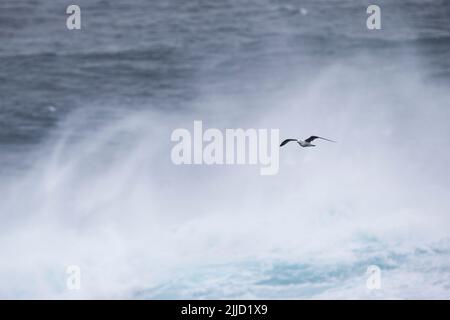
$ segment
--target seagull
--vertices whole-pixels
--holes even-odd
[[[310,136],[310,137],[304,140],[296,139],[286,139],[280,144],[280,148],[281,147],[292,141],[294,141],[298,143],[301,147],[315,147],[315,145],[310,142],[314,141],[316,139],[320,139],[332,142],[337,142],[332,140],[317,136]]]

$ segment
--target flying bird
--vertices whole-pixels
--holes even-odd
[[[292,141],[294,141],[298,143],[301,147],[315,147],[315,145],[311,143],[316,139],[320,139],[332,142],[337,142],[332,140],[317,136],[310,136],[310,137],[304,140],[296,139],[286,139],[280,144],[280,148],[281,147]]]

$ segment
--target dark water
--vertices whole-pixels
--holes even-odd
[[[68,31],[65,26],[65,2],[29,1],[22,3],[15,1],[2,1],[0,17],[0,41],[1,113],[0,140],[3,146],[11,144],[34,144],[42,140],[47,132],[56,126],[60,119],[77,108],[94,108],[86,104],[96,104],[113,108],[158,108],[167,110],[188,108],[186,100],[194,99],[201,92],[208,91],[238,94],[243,90],[250,90],[255,94],[279,87],[301,67],[305,73],[299,76],[307,79],[308,72],[316,73],[337,59],[349,59],[357,53],[366,52],[387,59],[399,53],[416,53],[429,72],[430,80],[448,80],[450,64],[448,57],[450,42],[450,28],[447,22],[450,6],[447,1],[382,1],[383,30],[369,33],[365,25],[367,1],[264,1],[122,1],[79,1],[82,11],[82,31]],[[269,88],[252,80],[260,77],[274,81]],[[406,64],[390,66],[400,71],[411,66]]]
[[[382,11],[382,30],[368,31],[366,25],[368,1],[269,0],[231,1],[121,0],[117,1],[81,0],[82,30],[66,30],[66,1],[0,1],[0,188],[5,191],[0,216],[4,223],[3,256],[16,244],[19,255],[3,266],[5,284],[0,296],[64,296],[64,291],[51,274],[59,273],[59,266],[76,257],[95,275],[110,264],[118,264],[117,273],[107,274],[102,281],[93,280],[86,296],[136,295],[140,297],[315,297],[371,297],[358,281],[367,264],[377,263],[392,271],[386,291],[373,297],[448,297],[448,242],[440,242],[448,231],[448,180],[450,100],[450,1],[440,0],[376,1]],[[317,172],[314,178],[299,172],[296,180],[285,174],[270,183],[246,177],[244,185],[234,173],[225,180],[200,172],[172,171],[163,141],[169,141],[170,131],[181,123],[189,125],[194,117],[229,126],[264,125],[284,128],[286,134],[306,134],[315,129],[342,140],[354,139],[352,146],[329,153],[329,161],[286,155],[285,172],[317,160],[331,169],[309,168]],[[264,213],[263,225],[225,232],[229,212],[240,212],[254,222]],[[285,233],[302,234],[270,219],[281,213],[300,224],[306,238],[284,237]],[[342,233],[319,243],[344,243],[340,246],[305,249],[316,234],[322,239],[337,224]],[[6,283],[7,275],[43,281],[45,289],[28,288],[19,279]],[[24,230],[33,225],[28,237],[39,240],[31,250]],[[27,263],[36,263],[35,271],[14,268]],[[422,290],[403,284],[410,275]],[[415,256],[416,242],[425,247],[426,254]],[[192,254],[192,260],[177,258],[182,251]],[[420,269],[423,258],[436,268]],[[259,237],[268,241],[266,248],[256,244]],[[104,240],[122,247],[116,253]],[[375,252],[366,236],[376,238]],[[124,266],[123,260],[131,258],[137,263]],[[124,276],[131,285],[122,285]],[[226,284],[227,293],[218,289]],[[359,247],[369,248],[363,255]],[[398,249],[406,258],[398,258]],[[433,256],[436,246],[441,252]]]

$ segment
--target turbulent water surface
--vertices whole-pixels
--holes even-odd
[[[377,1],[382,11],[382,30],[369,31],[366,27],[368,1],[281,0],[221,1],[130,0],[126,1],[81,0],[82,30],[66,30],[66,1],[0,1],[0,298],[369,298],[450,298],[450,172],[450,89],[450,1],[440,0]],[[178,127],[192,128],[193,120],[203,120],[205,126],[220,128],[279,128],[281,138],[318,134],[340,141],[305,150],[291,146],[281,149],[279,174],[261,177],[256,166],[176,166],[170,161],[171,131]],[[66,290],[66,266],[78,265],[82,272],[82,290]],[[373,264],[381,269],[381,289],[368,290],[366,269]]]

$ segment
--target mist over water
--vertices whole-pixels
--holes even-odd
[[[64,5],[44,4],[33,12],[10,1],[0,4],[2,26],[0,56],[0,110],[1,114],[0,143],[0,297],[9,298],[436,298],[449,298],[450,245],[449,240],[449,173],[450,111],[449,70],[450,28],[443,18],[450,10],[445,1],[382,3],[383,31],[369,32],[365,26],[365,5],[347,1],[279,1],[210,3],[202,2],[161,1],[108,4],[101,1],[80,1],[85,27],[78,34],[64,30]],[[172,131],[177,128],[193,129],[193,120],[202,120],[205,128],[280,128],[280,138],[304,138],[313,134],[339,141],[333,144],[321,140],[316,148],[302,149],[290,144],[280,150],[280,170],[276,176],[259,176],[259,166],[175,166],[170,159]],[[66,290],[66,266],[79,265],[82,271],[82,291]],[[376,264],[382,270],[382,290],[366,289],[366,267]],[[26,24],[18,23],[26,10]],[[42,20],[36,29],[31,21]],[[113,28],[107,22],[118,21]]]

